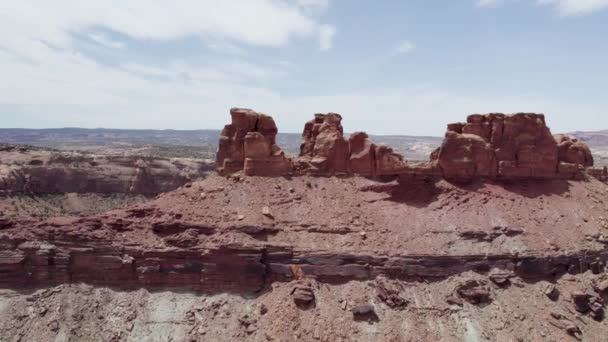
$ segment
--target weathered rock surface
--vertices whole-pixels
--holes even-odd
[[[491,145],[479,136],[471,134],[460,134],[456,132],[448,131],[443,142],[438,158],[439,165],[443,171],[443,175],[449,179],[470,179],[476,177],[487,177],[492,178],[497,175],[498,169],[495,153]]]
[[[355,132],[348,139],[344,136],[341,117],[338,113],[315,114],[315,118],[305,124],[299,157],[287,157],[275,143],[276,127],[272,118],[248,109],[238,109],[232,108],[233,123],[225,127],[220,138],[216,164],[220,173],[229,174],[243,170],[246,175],[267,176],[277,176],[310,174],[320,176],[343,175],[359,175],[369,177],[386,175],[395,176],[406,168],[404,158],[387,146],[378,146],[372,143],[365,132]],[[256,117],[262,120],[266,129],[260,129]]]
[[[301,279],[297,280],[292,289],[291,294],[295,303],[299,305],[307,305],[313,302],[315,298],[314,294],[314,290],[311,281],[307,279]]]
[[[478,177],[511,179],[524,178],[573,178],[578,171],[576,165],[593,166],[593,160],[586,144],[562,136],[553,137],[545,122],[544,114],[524,113],[509,115],[492,113],[484,115],[475,114],[468,117],[466,123],[449,124],[443,146],[430,158],[437,160],[443,171],[445,177],[451,179],[470,179]]]
[[[300,155],[301,163],[306,163],[309,172],[323,175],[328,174],[345,174],[349,172],[349,161],[350,151],[349,142],[343,137],[343,128],[341,124],[342,117],[338,114],[334,113],[316,114],[314,119],[306,123],[302,136],[303,138]]]
[[[297,161],[299,170],[303,173],[318,175],[328,175],[351,174],[369,177],[396,176],[405,170],[407,166],[403,157],[388,146],[374,144],[365,132],[356,132],[351,134],[347,140],[343,135],[343,129],[341,123],[342,117],[338,114],[331,113],[327,114],[315,114],[315,119],[306,123],[302,137],[301,153]]]
[[[544,278],[565,272],[578,273],[588,270],[600,271],[604,269],[608,256],[603,243],[595,239],[608,198],[604,183],[594,180],[583,182],[558,180],[511,185],[488,184],[454,185],[444,181],[433,184],[422,184],[412,189],[396,182],[381,184],[362,178],[345,179],[308,177],[291,179],[258,177],[240,181],[210,175],[205,179],[136,206],[83,218],[57,218],[42,220],[13,218],[0,221],[0,286],[11,287],[36,286],[83,281],[94,284],[133,287],[178,287],[210,292],[219,291],[254,292],[271,281],[294,278],[293,265],[298,265],[298,279],[304,276],[320,279],[374,279],[379,276],[394,277],[447,277],[474,270],[513,270],[514,275],[529,279]],[[379,294],[388,305],[402,305],[395,289],[389,283],[378,286]],[[536,197],[546,193],[552,194],[540,203]],[[501,228],[494,226],[498,216],[502,222]],[[363,227],[366,233],[365,239],[359,237]],[[326,210],[329,198],[333,209]]]
[[[374,144],[365,132],[355,132],[346,138],[343,131],[342,116],[335,113],[315,114],[315,118],[304,125],[299,157],[287,158],[275,143],[277,129],[271,117],[246,109],[232,109],[233,123],[225,128],[220,139],[220,146],[217,156],[218,171],[231,173],[243,170],[247,175],[276,176],[309,174],[319,176],[344,175],[357,175],[389,180],[398,177],[405,182],[427,181],[439,178],[466,181],[477,178],[497,179],[554,178],[576,179],[583,178],[584,169],[593,166],[593,158],[587,144],[562,135],[552,136],[543,114],[523,113],[509,115],[493,113],[484,115],[476,114],[468,116],[466,123],[449,124],[442,146],[430,154],[430,161],[425,163],[410,163],[388,146]],[[601,177],[603,173],[592,169],[593,176]]]
[[[461,283],[456,286],[454,290],[455,294],[473,304],[478,304],[490,302],[491,300],[490,290],[487,285],[485,281],[481,280],[471,279],[467,279]]]
[[[348,141],[350,148],[350,158],[349,156],[350,169],[354,175],[369,176],[374,176],[376,173],[376,145],[371,142],[366,132],[356,132],[351,134]]]
[[[594,165],[594,160],[590,149],[587,144],[576,139],[563,134],[559,134],[554,136],[557,144],[558,144],[558,150],[559,160],[563,162],[582,166],[586,167],[590,167]]]
[[[272,117],[248,109],[232,108],[230,112],[232,119],[232,123],[225,126],[221,133],[216,158],[217,170],[221,173],[227,174],[243,170],[249,176],[281,176],[291,172],[291,164],[283,152],[276,144],[277,127]]]
[[[204,176],[213,169],[213,165],[202,160],[183,158],[175,158],[171,159],[133,156],[114,156],[87,154],[75,152],[59,152],[6,146],[0,150],[0,191],[7,193],[31,193],[35,194],[50,193],[122,193],[152,195],[173,190],[191,181]]]
[[[468,339],[496,341],[570,341],[575,336],[586,341],[603,341],[608,331],[606,321],[597,321],[586,316],[579,317],[566,299],[555,304],[535,289],[536,284],[526,283],[521,287],[514,286],[494,291],[494,301],[487,305],[448,306],[444,301],[445,296],[455,285],[470,276],[465,275],[425,282],[395,280],[407,289],[408,296],[414,299],[405,310],[396,310],[371,297],[372,292],[367,281],[352,281],[321,285],[315,292],[315,308],[300,307],[291,300],[290,292],[293,286],[289,283],[276,283],[266,291],[247,296],[225,293],[211,295],[181,291],[152,291],[142,288],[125,291],[116,288],[98,287],[82,284],[65,285],[33,290],[0,290],[0,336],[9,341],[51,341],[62,339],[92,341],[222,341],[227,339],[231,341],[392,341],[464,341]],[[378,319],[369,321],[352,312],[355,307],[357,312],[374,312]],[[559,285],[569,291],[573,280],[559,279]],[[576,281],[583,280],[583,276],[576,276]]]

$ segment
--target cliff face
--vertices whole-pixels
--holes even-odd
[[[410,163],[387,146],[374,144],[363,131],[344,137],[340,114],[318,114],[305,126],[300,156],[287,157],[276,144],[277,127],[271,117],[245,109],[231,109],[232,122],[223,130],[217,155],[218,174],[204,175],[205,166],[201,162],[9,150],[2,154],[3,190],[29,192],[80,191],[148,193],[164,192],[147,202],[85,217],[55,217],[48,219],[0,216],[0,288],[20,290],[60,285],[27,297],[25,306],[17,293],[9,302],[0,290],[0,336],[38,340],[53,336],[98,337],[90,331],[117,329],[107,340],[147,339],[152,325],[163,324],[158,331],[180,324],[173,332],[183,340],[220,340],[230,336],[235,340],[386,340],[395,339],[452,340],[473,339],[504,340],[535,335],[561,341],[568,337],[596,339],[605,335],[604,310],[608,294],[608,218],[608,187],[598,179],[607,178],[605,169],[592,169],[587,146],[569,137],[552,136],[541,114],[471,115],[465,123],[450,124],[443,145],[424,163]],[[162,307],[129,306],[123,300],[106,313],[106,302],[77,294],[84,286],[112,287],[116,290],[137,290],[140,300],[149,289],[172,298]],[[64,296],[71,298],[57,309],[47,310]],[[231,298],[233,311],[227,312],[228,300],[216,302],[216,297]],[[174,300],[183,300],[188,311],[180,312]],[[184,291],[199,303],[177,298]],[[175,319],[168,308],[183,315]],[[411,323],[405,330],[404,319]]]
[[[80,283],[129,289],[142,287],[151,289],[164,288],[184,289],[210,293],[257,293],[276,281],[289,281],[295,278],[292,270],[295,265],[307,276],[322,281],[372,280],[382,276],[400,279],[415,277],[426,278],[444,278],[471,271],[480,272],[496,269],[509,270],[515,276],[534,281],[552,278],[567,271],[575,275],[589,271],[596,273],[602,272],[608,260],[608,251],[583,251],[567,253],[530,253],[526,255],[503,254],[437,255],[397,255],[393,256],[325,251],[297,250],[287,247],[232,246],[211,248],[145,248],[129,245],[125,246],[103,243],[81,243],[71,246],[75,241],[32,242],[18,245],[8,239],[4,239],[0,256],[0,288],[31,288],[72,283]]]
[[[83,339],[112,331],[113,340],[153,339],[169,333],[194,341],[216,340],[230,336],[237,341],[274,339],[288,340],[295,335],[306,336],[322,323],[323,330],[316,333],[320,339],[393,338],[459,339],[481,332],[490,339],[503,340],[529,330],[561,341],[575,335],[593,340],[606,333],[603,302],[608,294],[607,262],[608,192],[605,184],[593,179],[578,181],[551,179],[504,183],[487,181],[456,185],[443,180],[435,182],[379,183],[363,178],[310,177],[279,178],[212,175],[138,205],[88,217],[60,217],[44,220],[0,219],[0,303],[0,332],[5,336],[42,340],[63,334]],[[421,323],[412,329],[402,330],[403,320],[435,322],[443,328]],[[363,333],[370,325],[382,328],[382,335]],[[475,331],[465,329],[475,323]],[[148,304],[139,301],[151,297]],[[1,289],[15,289],[22,294]]]
[[[192,180],[203,176],[212,169],[214,165],[198,160],[181,158],[167,159],[146,157],[93,155],[73,152],[36,151],[9,146],[0,151],[0,190],[9,193],[102,193],[106,194],[121,193],[152,195],[172,190]]]
[[[608,235],[602,229],[608,225],[602,213],[608,203],[604,185],[598,181],[583,182],[558,180],[538,181],[508,185],[481,183],[455,186],[443,181],[432,186],[425,184],[378,183],[360,178],[345,180],[304,176],[294,180],[253,177],[243,180],[231,180],[217,176],[211,176],[139,205],[85,218],[54,218],[46,220],[4,219],[0,222],[0,285],[6,287],[38,286],[74,282],[131,287],[176,287],[208,292],[254,292],[277,280],[288,280],[294,277],[291,267],[297,265],[305,275],[323,279],[373,279],[379,276],[398,277],[446,277],[473,270],[481,272],[494,268],[507,269],[524,278],[544,278],[563,273],[603,269],[607,260],[605,246],[608,242]]]

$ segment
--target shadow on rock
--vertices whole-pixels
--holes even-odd
[[[439,195],[442,191],[442,189],[438,187],[434,181],[425,181],[421,182],[400,182],[374,185],[369,187],[363,188],[362,191],[366,191],[386,194],[388,196],[383,200],[386,200],[409,205],[420,208],[425,207],[437,200]]]
[[[353,314],[353,319],[358,322],[367,322],[371,324],[379,322],[379,318],[376,313],[374,306],[370,305],[359,305],[361,306],[356,306],[351,309],[351,311]]]

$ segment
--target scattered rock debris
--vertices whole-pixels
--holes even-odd
[[[485,280],[478,279],[467,279],[457,285],[455,289],[455,293],[460,297],[464,299],[473,304],[487,303],[491,301],[490,291]]]
[[[296,281],[292,288],[291,292],[294,302],[299,305],[306,305],[312,303],[315,299],[313,287],[311,281],[307,279],[302,279]]]

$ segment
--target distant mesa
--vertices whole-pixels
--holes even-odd
[[[306,175],[327,176],[345,176],[356,175],[368,177],[407,177],[415,179],[441,178],[464,181],[480,178],[493,179],[551,178],[578,179],[594,164],[589,147],[584,143],[566,135],[552,135],[546,124],[544,115],[533,113],[502,114],[498,113],[469,115],[466,122],[449,124],[442,145],[430,154],[428,162],[409,162],[388,146],[374,144],[365,132],[355,132],[345,138],[342,125],[342,116],[336,113],[318,114],[304,125],[299,156],[288,156],[276,143],[277,127],[272,117],[249,109],[231,108],[232,122],[224,127],[221,134],[216,159],[217,171],[222,174],[229,174],[241,171],[250,176],[265,176],[269,177]],[[589,174],[596,175],[605,174],[606,170],[590,169]]]

